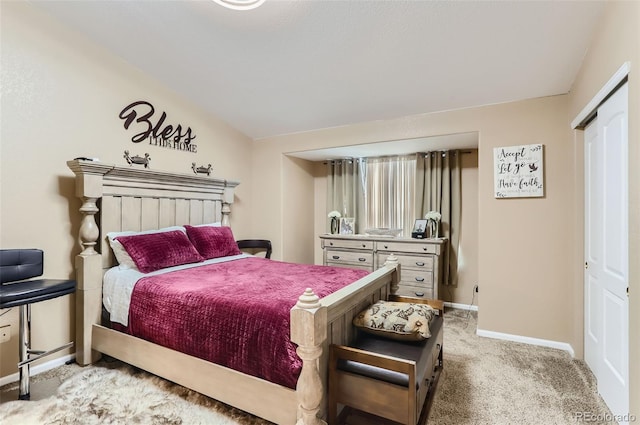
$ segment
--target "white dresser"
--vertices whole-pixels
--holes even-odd
[[[443,277],[443,261],[447,240],[442,238],[434,239],[418,239],[394,238],[358,235],[345,235],[326,234],[320,235],[324,265],[355,268],[373,271],[382,266],[389,255],[393,253],[397,257],[401,267],[401,280],[398,295],[438,299],[438,287]]]

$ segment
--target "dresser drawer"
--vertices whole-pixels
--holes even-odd
[[[398,261],[401,266],[402,271],[409,269],[415,269],[431,271],[433,270],[434,260],[432,256],[428,255],[424,256],[400,255],[396,254]],[[391,253],[378,253],[377,255],[378,265],[381,266],[385,263],[390,254]]]
[[[369,252],[345,251],[333,250],[326,250],[326,257],[327,263],[331,262],[334,263],[341,263],[360,264],[364,266],[371,267],[373,266],[373,254]]]
[[[369,250],[373,250],[374,245],[373,241],[352,240],[336,239],[329,239],[323,241],[323,248],[328,249],[335,248],[356,249]]]
[[[407,269],[401,269],[401,282],[417,286],[433,288],[433,273],[429,271],[423,271]]]
[[[385,251],[395,253],[401,252],[414,253],[423,253],[434,254],[438,253],[439,245],[434,244],[422,243],[398,242],[394,242],[378,241],[376,244],[376,251]]]
[[[417,286],[410,285],[400,284],[397,292],[396,293],[397,295],[410,297],[423,298],[434,299],[434,291],[430,288],[425,288]]]
[[[337,262],[327,261],[326,265],[329,266],[345,268],[358,269],[365,270],[370,272],[374,271],[372,265],[359,264],[351,263],[343,263]]]

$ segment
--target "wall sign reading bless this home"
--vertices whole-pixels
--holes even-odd
[[[119,117],[124,120],[124,128],[128,129],[134,122],[139,124],[138,128],[140,132],[135,134],[131,139],[133,143],[139,143],[148,139],[150,145],[157,146],[182,151],[197,153],[197,145],[191,142],[197,137],[192,132],[190,127],[184,129],[180,123],[176,126],[169,124],[164,124],[168,114],[164,110],[158,118],[154,117],[155,109],[151,103],[144,101],[137,101],[128,105],[120,112]]]
[[[523,197],[540,197],[544,196],[543,176],[543,144],[534,144],[532,145],[527,145],[503,147],[494,148],[494,193],[496,198]]]

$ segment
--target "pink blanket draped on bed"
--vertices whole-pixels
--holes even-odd
[[[131,299],[128,332],[143,339],[294,389],[303,363],[295,352],[296,346],[290,340],[290,311],[306,288],[311,288],[321,298],[361,278],[369,272],[353,269],[288,263],[254,257],[198,267],[144,278],[136,283]]]

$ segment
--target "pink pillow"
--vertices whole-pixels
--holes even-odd
[[[185,225],[188,237],[197,250],[205,259],[209,259],[241,254],[230,227],[223,226],[219,227],[213,227],[209,226],[203,227],[197,227]]]
[[[136,265],[139,270],[143,273],[147,273],[164,268],[179,265],[204,261],[202,257],[191,243],[184,232],[177,230],[168,232],[147,234],[141,234],[129,236],[120,236],[115,239],[121,243]]]

